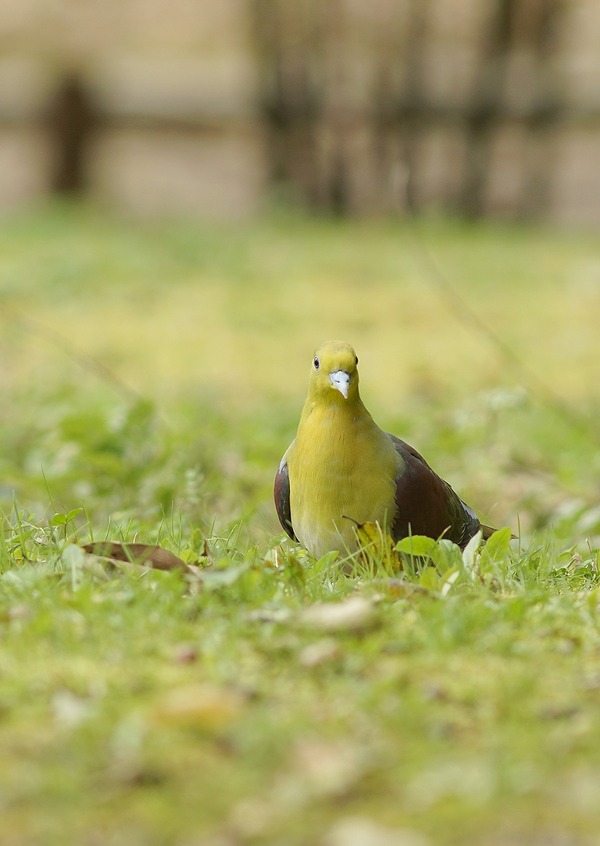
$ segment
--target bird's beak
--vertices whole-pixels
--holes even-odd
[[[348,372],[341,370],[329,372],[329,376],[332,387],[336,389],[347,399],[349,391],[350,376]]]

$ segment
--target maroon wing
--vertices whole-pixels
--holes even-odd
[[[473,510],[461,500],[448,483],[439,477],[415,449],[397,437],[390,435],[396,449],[403,460],[403,468],[396,480],[396,502],[397,510],[392,529],[393,539],[398,540],[409,535],[425,535],[436,539],[443,536],[463,548],[479,529],[481,524]]]
[[[274,481],[274,500],[277,513],[281,525],[291,539],[297,541],[293,528],[291,520],[290,497],[290,487],[288,465],[284,458],[281,462]]]

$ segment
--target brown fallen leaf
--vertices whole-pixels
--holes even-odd
[[[303,667],[312,668],[340,659],[342,655],[339,643],[335,638],[329,637],[325,637],[311,643],[304,647],[299,655],[299,662]]]
[[[163,694],[150,712],[151,720],[156,723],[215,731],[226,728],[238,718],[245,704],[245,698],[239,691],[206,683],[194,683],[171,689]]]
[[[360,596],[354,596],[339,602],[332,602],[318,603],[305,609],[300,616],[300,622],[307,628],[326,633],[347,632],[362,632],[374,626],[377,622],[377,617],[372,602],[367,598]]]
[[[87,543],[81,547],[87,553],[117,564],[121,563],[140,566],[165,571],[180,570],[187,574],[199,577],[201,573],[201,569],[195,565],[186,563],[176,555],[168,550],[159,546],[140,543],[124,543],[109,541]]]
[[[330,829],[322,842],[324,846],[427,846],[431,843],[423,834],[411,829],[389,827],[373,819],[356,816],[346,816],[337,820]]]
[[[339,743],[318,739],[304,738],[296,743],[293,748],[292,764],[293,768],[291,776],[300,791],[312,797],[342,797],[349,794],[367,772],[368,760],[360,748],[347,739]]]

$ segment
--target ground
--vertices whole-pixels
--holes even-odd
[[[281,214],[236,227],[172,222],[136,224],[98,210],[56,205],[4,221],[0,236],[0,386],[2,393],[0,479],[3,531],[0,549],[0,799],[3,844],[115,844],[380,846],[434,844],[595,844],[600,823],[600,691],[597,328],[600,315],[600,252],[597,235],[438,220],[343,222]],[[413,443],[489,524],[503,528],[482,551],[434,545],[429,563],[374,548],[344,567],[330,555],[316,562],[281,534],[271,501],[272,476],[297,424],[314,348],[331,336],[352,342],[360,356],[362,398],[381,425]],[[85,555],[80,544],[105,539],[159,543],[196,567],[165,573]]]

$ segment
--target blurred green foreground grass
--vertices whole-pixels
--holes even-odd
[[[165,223],[137,225],[82,207],[55,207],[3,222],[0,234],[0,502],[3,514],[0,568],[0,843],[5,844],[315,844],[319,846],[418,846],[422,844],[596,844],[600,822],[599,451],[597,370],[600,350],[600,247],[597,236],[433,220],[416,223],[316,221],[283,216],[243,227]],[[362,396],[380,425],[412,442],[486,521],[521,534],[511,545],[502,534],[481,555],[440,548],[436,568],[394,573],[374,553],[344,576],[331,557],[315,562],[282,537],[271,505],[271,483],[278,461],[294,433],[314,347],[331,336],[352,342],[360,355]],[[202,568],[199,576],[109,567],[85,557],[77,544],[106,539],[159,543]]]

